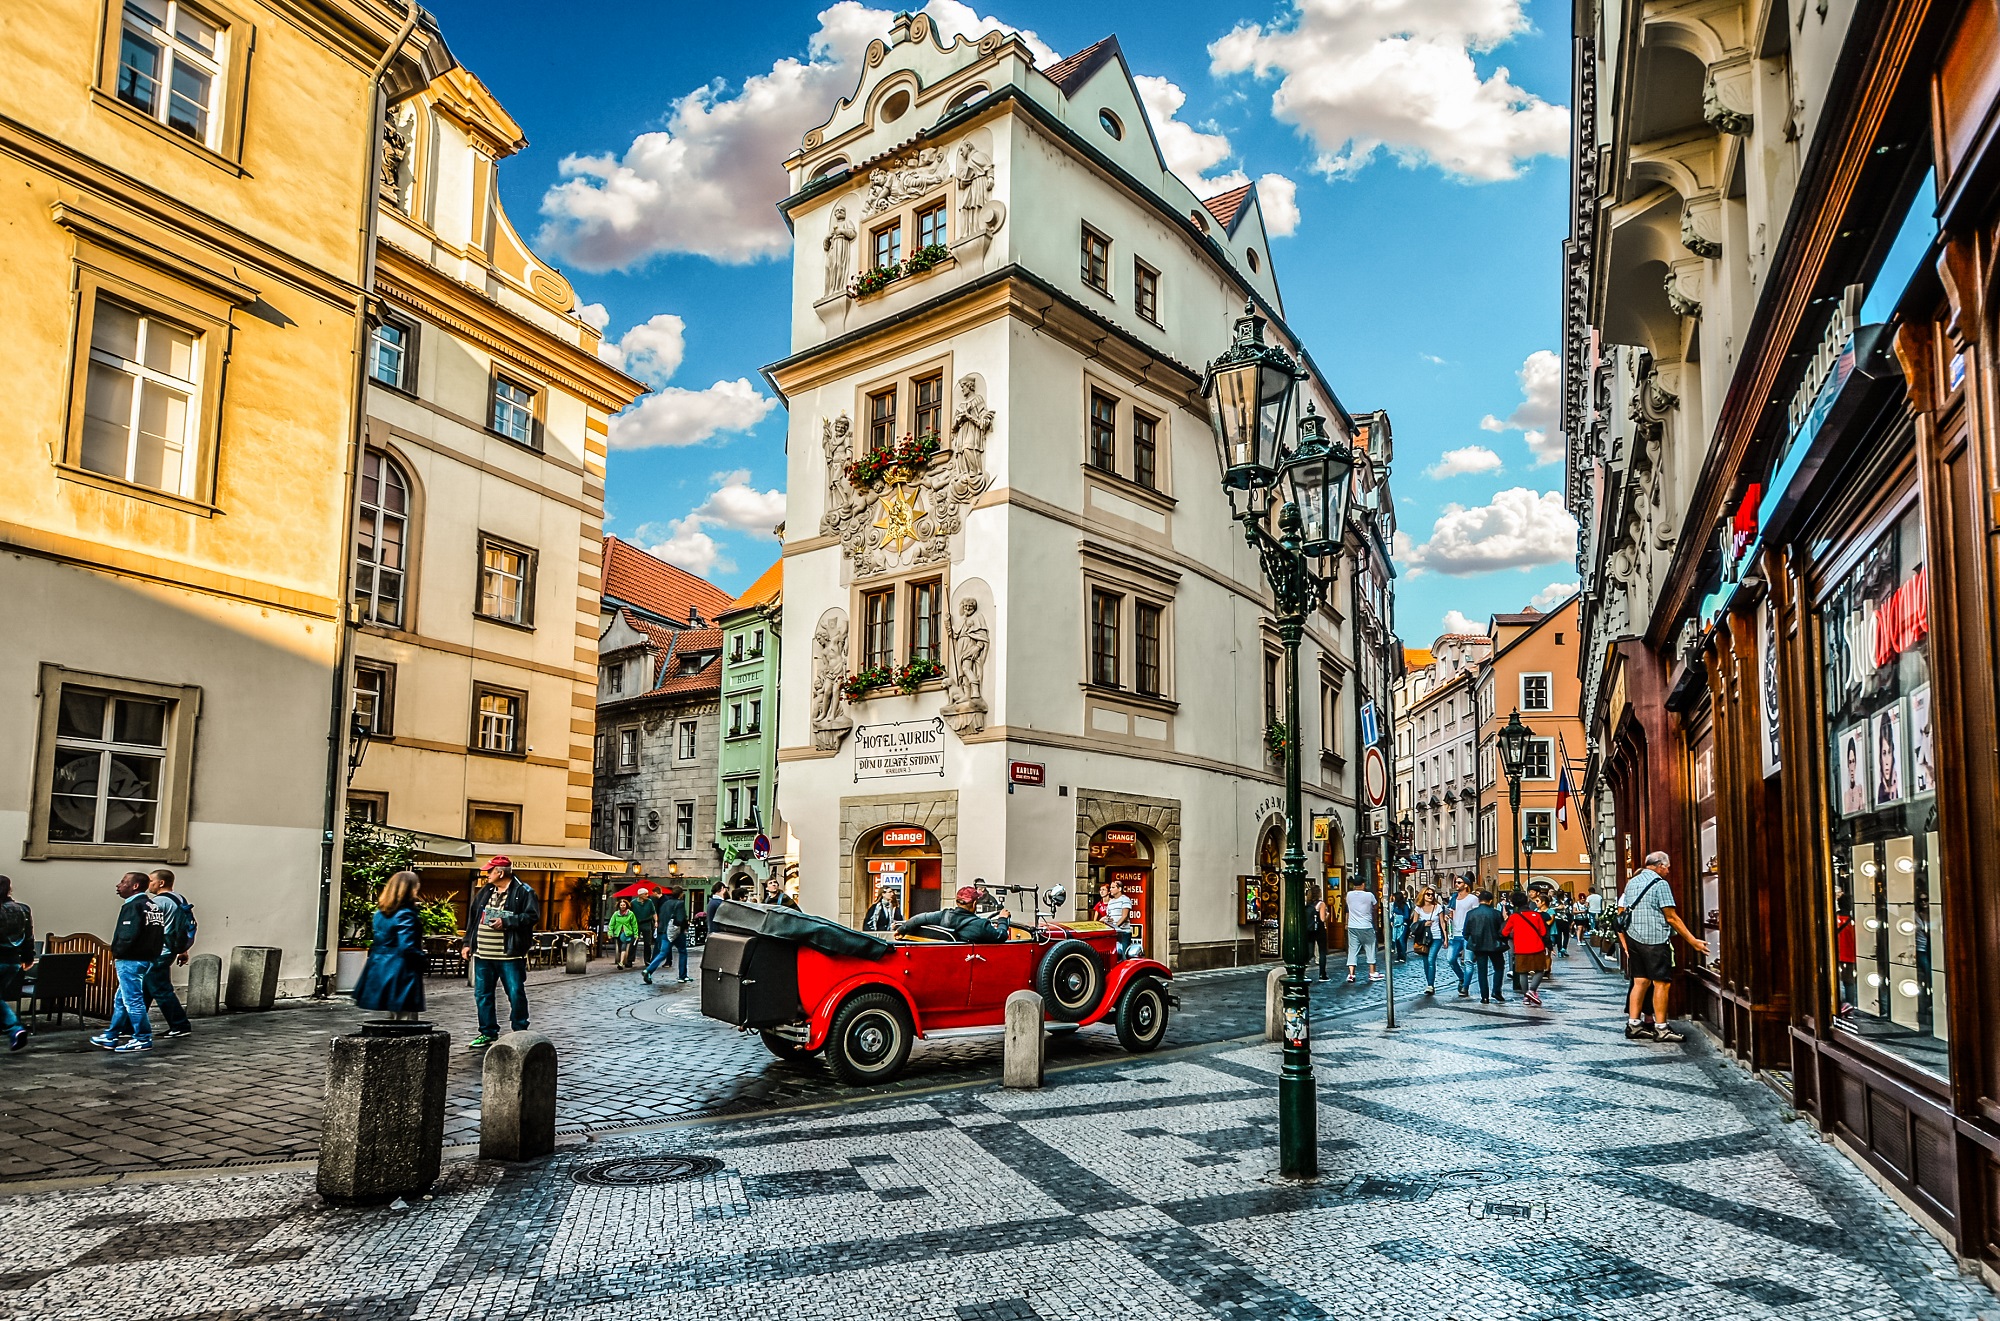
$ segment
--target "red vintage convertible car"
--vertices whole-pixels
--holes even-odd
[[[1002,1029],[1008,994],[1025,989],[1040,992],[1052,1030],[1071,1030],[1109,1020],[1127,1051],[1153,1051],[1163,1040],[1173,999],[1167,989],[1172,973],[1162,962],[1144,958],[1117,959],[1115,933],[1102,923],[1039,919],[1031,926],[1013,922],[1005,943],[971,943],[867,933],[791,909],[731,902],[720,907],[702,959],[702,1013],[758,1033],[780,1059],[802,1059],[823,1052],[832,1072],[847,1084],[881,1083],[903,1070],[916,1038]],[[1050,908],[1062,903],[1057,890]]]

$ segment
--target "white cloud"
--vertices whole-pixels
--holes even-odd
[[[1521,486],[1497,492],[1487,505],[1471,508],[1448,504],[1435,522],[1429,539],[1421,544],[1399,544],[1398,555],[1414,568],[1428,568],[1455,577],[1500,570],[1558,563],[1573,559],[1578,525],[1564,506],[1561,492],[1537,492]]]
[[[1419,356],[1421,360],[1435,366],[1439,366],[1448,365],[1446,359],[1440,356],[1420,351]]]
[[[1552,350],[1537,350],[1529,355],[1517,373],[1523,400],[1504,421],[1489,414],[1480,422],[1481,430],[1497,433],[1518,429],[1539,467],[1562,461],[1565,456],[1557,428],[1560,419],[1561,397],[1561,362]]]
[[[675,99],[661,129],[641,134],[620,155],[568,155],[557,166],[564,179],[544,195],[539,245],[587,271],[630,268],[663,253],[688,253],[734,264],[784,256],[791,247],[790,235],[775,207],[788,188],[780,162],[797,150],[803,133],[826,119],[837,99],[853,93],[870,40],[886,36],[895,15],[851,0],[841,0],[818,14],[819,27],[808,40],[807,57],[777,60],[768,72],[748,76],[733,93],[720,78]],[[924,8],[943,35],[976,35],[1008,25],[982,16],[960,0],[931,0]],[[1042,61],[1052,61],[1055,53],[1032,32],[1017,31]]]
[[[610,313],[603,303],[589,303],[579,305],[577,309],[578,318],[601,335],[609,324]],[[600,357],[604,352],[600,347]]]
[[[670,379],[681,363],[685,349],[685,323],[681,317],[671,314],[656,314],[647,321],[629,328],[616,342],[606,339],[600,343],[598,354],[605,361],[652,385],[660,386]],[[592,305],[601,313],[601,305]]]
[[[1442,618],[1443,632],[1457,634],[1473,634],[1484,635],[1487,631],[1487,627],[1484,623],[1472,621],[1459,610],[1455,608],[1447,611]]]
[[[1234,153],[1226,134],[1192,125],[1177,117],[1187,98],[1183,88],[1166,78],[1149,75],[1133,75],[1135,83],[1167,165],[1198,197],[1209,198],[1250,183],[1248,174],[1239,169],[1213,174],[1209,173]],[[1257,179],[1257,193],[1267,233],[1272,237],[1285,237],[1295,233],[1300,219],[1296,182],[1281,174],[1268,172]]]
[[[1318,152],[1314,168],[1329,177],[1356,173],[1384,148],[1407,166],[1429,162],[1458,177],[1486,181],[1516,177],[1522,162],[1540,155],[1563,155],[1569,143],[1568,112],[1517,87],[1503,66],[1482,78],[1473,59],[1530,28],[1520,0],[1296,0],[1296,17],[1284,27],[1243,23],[1208,47],[1214,75],[1250,73],[1280,78],[1271,100],[1273,116],[1298,128]]]
[[[650,524],[640,527],[635,534],[639,540],[653,542],[646,547],[652,554],[702,577],[713,571],[732,572],[737,567],[708,528],[725,528],[737,531],[767,534],[785,517],[786,493],[775,489],[760,491],[750,484],[750,471],[741,469],[714,475],[715,487],[692,512],[663,526]]]
[[[754,427],[778,405],[775,399],[760,393],[746,377],[731,381],[719,381],[703,390],[692,390],[671,386],[658,389],[612,419],[607,443],[615,450],[694,445],[721,432],[740,432]]]
[[[1557,582],[1548,585],[1530,599],[1529,604],[1535,610],[1546,612],[1565,602],[1579,590],[1580,586],[1579,582]]]
[[[1440,457],[1438,462],[1425,470],[1427,476],[1438,479],[1470,474],[1482,474],[1500,471],[1502,464],[1501,456],[1486,447],[1474,445],[1446,451]]]

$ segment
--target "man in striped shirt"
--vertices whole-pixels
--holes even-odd
[[[1671,941],[1675,931],[1698,952],[1707,953],[1707,945],[1691,933],[1679,916],[1667,875],[1672,865],[1666,852],[1655,851],[1645,856],[1644,865],[1628,882],[1618,906],[1629,917],[1621,939],[1632,984],[1628,1002],[1627,1039],[1678,1042],[1686,1038],[1668,1024],[1668,1001],[1673,965]],[[1650,986],[1654,1023],[1648,1027],[1640,1021]]]
[[[480,1030],[468,1045],[475,1050],[489,1046],[498,1036],[494,992],[496,980],[504,987],[510,1004],[510,1025],[513,1031],[524,1031],[530,1023],[525,986],[525,960],[539,917],[539,903],[531,888],[517,879],[507,857],[494,857],[485,868],[485,882],[473,896],[461,957],[471,960],[473,992]]]

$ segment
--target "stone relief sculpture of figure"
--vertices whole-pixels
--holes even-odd
[[[954,464],[958,478],[979,478],[984,475],[983,462],[984,447],[996,419],[995,411],[987,405],[981,380],[976,374],[969,373],[960,377],[958,383],[959,398],[954,414],[952,440]]]
[[[947,684],[948,703],[942,712],[945,718],[960,735],[984,730],[988,708],[983,699],[984,669],[991,642],[989,627],[976,598],[969,594],[959,597],[954,611],[947,616],[946,627],[951,643],[952,665]]]
[[[959,144],[955,178],[959,188],[960,236],[965,239],[977,235],[992,236],[1004,223],[1005,207],[993,199],[996,172],[992,157],[982,144],[969,140]]]
[[[841,686],[847,677],[849,624],[843,611],[831,609],[821,616],[814,638],[812,693],[812,734],[814,747],[821,752],[837,751],[852,728],[853,721],[846,712]]]
[[[857,227],[848,219],[845,205],[836,205],[828,234],[822,245],[826,253],[824,297],[830,298],[844,293],[851,278],[852,247],[858,233]]]
[[[820,525],[821,535],[836,535],[861,498],[848,481],[845,470],[852,458],[851,423],[843,412],[831,420],[823,420],[823,449],[827,471],[827,499]]]

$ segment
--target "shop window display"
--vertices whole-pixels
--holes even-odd
[[[1928,651],[1928,606],[1921,520],[1914,506],[1894,521],[1828,595],[1819,612],[1826,678],[1836,1009],[1836,1024],[1930,1073],[1948,1075],[1943,935],[1943,879],[1938,844]]]

